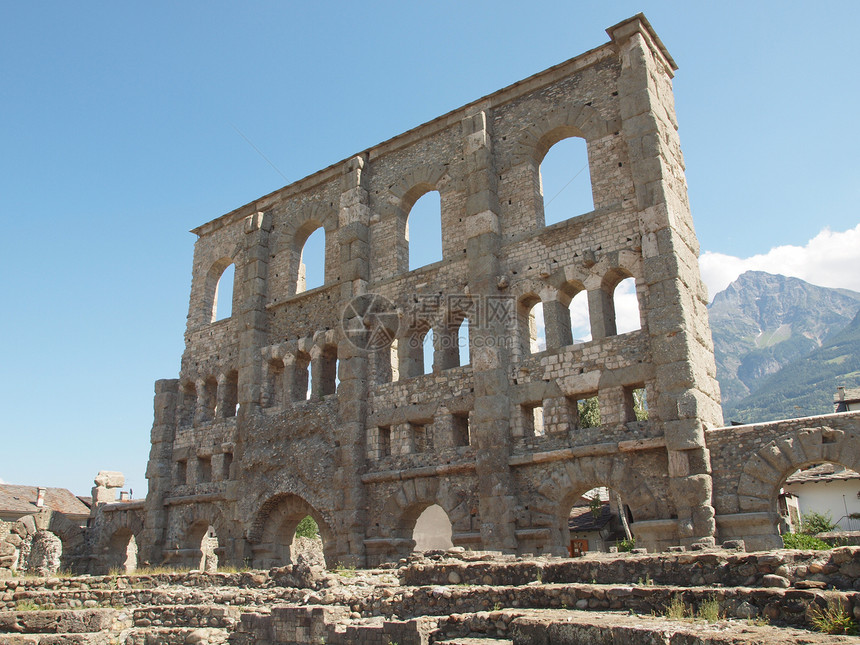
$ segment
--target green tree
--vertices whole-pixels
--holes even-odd
[[[587,428],[598,427],[600,424],[600,411],[597,395],[589,398],[578,401],[579,428]]]
[[[646,395],[646,390],[642,387],[637,389],[633,390],[633,394],[634,412],[636,421],[648,421],[648,413]]]
[[[823,514],[818,512],[803,513],[800,532],[807,535],[815,535],[819,533],[832,531],[837,525],[832,521],[832,517],[829,511]]]
[[[308,515],[303,518],[299,523],[296,530],[296,537],[314,538],[319,538],[319,529],[317,524],[313,518]]]

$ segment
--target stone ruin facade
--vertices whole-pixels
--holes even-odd
[[[186,341],[179,378],[157,381],[146,501],[101,505],[94,569],[115,566],[134,537],[140,562],[210,569],[218,563],[265,568],[290,564],[290,544],[299,520],[310,514],[320,527],[327,564],[366,566],[395,561],[413,551],[415,519],[431,504],[443,508],[451,523],[453,546],[518,554],[567,555],[569,509],[587,490],[604,485],[621,495],[637,545],[651,550],[743,538],[750,549],[780,547],[776,498],[782,481],[797,468],[826,458],[860,471],[860,416],[851,413],[741,427],[723,427],[706,304],[686,186],[672,91],[675,62],[641,14],[608,29],[608,43],[435,119],[197,227]],[[550,147],[569,136],[586,142],[594,210],[546,227],[539,166]],[[441,203],[442,261],[409,271],[408,216],[415,201],[429,191],[438,191]],[[635,278],[640,330],[617,334],[613,292],[621,279]],[[304,291],[304,242],[319,227],[325,230],[324,286]],[[587,294],[592,340],[574,343],[567,306],[580,291]],[[235,267],[231,317],[215,320],[218,279],[230,264]],[[596,428],[580,423],[578,401],[597,396],[600,420]],[[544,309],[546,350],[533,351],[535,303]],[[461,365],[455,341],[464,322],[468,330],[468,361]],[[633,396],[645,391],[648,420],[636,420]],[[434,342],[432,371],[424,363],[422,344],[431,329]]]

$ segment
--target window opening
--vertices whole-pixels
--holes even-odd
[[[233,292],[235,277],[235,264],[230,264],[223,271],[218,281],[215,291],[213,303],[213,310],[212,321],[219,321],[232,317]]]
[[[296,294],[325,285],[325,227],[319,226],[306,239],[300,254]]]
[[[414,204],[410,210],[406,225],[406,237],[407,243],[411,240],[415,240],[415,244],[409,244],[409,271],[414,270],[441,260],[442,256],[442,238],[441,197],[439,191],[431,190],[420,197]]]
[[[635,278],[629,277],[621,281],[616,287],[613,293],[613,299],[615,312],[617,333],[621,334],[641,329],[639,305],[636,290]]]
[[[541,189],[544,201],[544,213],[546,225],[557,223],[594,210],[592,190],[588,164],[587,145],[585,140],[579,137],[569,137],[558,142],[550,148],[540,165],[540,173]]]
[[[587,291],[582,290],[573,297],[569,306],[571,322],[571,331],[572,339],[574,344],[588,342],[592,339],[591,326],[590,322]]]

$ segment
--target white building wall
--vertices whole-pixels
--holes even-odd
[[[850,521],[845,517],[852,513],[860,513],[860,500],[857,495],[860,491],[860,479],[840,480],[822,482],[789,484],[784,486],[784,490],[797,495],[801,515],[812,512],[825,513],[829,512],[833,521],[838,523],[843,530],[860,530],[860,521],[856,520]]]

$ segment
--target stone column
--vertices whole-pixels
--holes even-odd
[[[177,379],[156,380],[154,403],[154,421],[151,433],[151,449],[146,471],[148,482],[148,491],[145,504],[144,528],[140,537],[139,563],[160,564],[162,559],[162,548],[167,521],[167,513],[164,506],[164,495],[172,488],[172,452],[175,433],[179,383]]]
[[[570,312],[568,306],[557,299],[544,299],[542,302],[545,325],[545,336],[547,349],[555,350],[561,347],[571,344],[572,340],[570,328]]]
[[[715,528],[709,455],[705,443],[705,430],[723,425],[706,307],[707,297],[698,269],[698,247],[688,203],[671,83],[675,64],[642,14],[606,30],[617,45],[622,66],[618,87],[623,135],[627,142],[642,237],[643,276],[648,292],[644,317],[650,339],[655,374],[654,401],[649,400],[649,421],[663,426],[667,446],[671,497],[677,512],[680,543],[714,542]]]
[[[337,556],[342,562],[362,567],[365,563],[366,495],[360,476],[366,462],[366,431],[369,358],[366,350],[353,344],[341,333],[338,344],[339,373],[338,400],[339,425],[336,431],[339,443],[335,456],[336,469],[333,486],[338,492],[336,499],[336,516],[338,527],[333,527],[337,538]],[[345,163],[343,174],[339,213],[340,273],[342,281],[340,306],[344,307],[353,298],[366,293],[369,276],[369,228],[370,216],[369,197],[362,178],[365,168],[365,158],[357,156]]]
[[[508,376],[509,348],[503,344],[514,336],[510,325],[516,321],[516,309],[512,302],[507,316],[488,315],[490,298],[498,298],[500,269],[499,250],[501,239],[498,215],[497,174],[494,168],[488,115],[482,110],[462,120],[468,192],[466,203],[467,254],[470,294],[485,301],[480,306],[484,317],[470,328],[474,377],[474,405],[472,439],[477,447],[476,467],[483,548],[511,552],[517,549],[515,487],[508,462],[511,442],[509,416]]]

